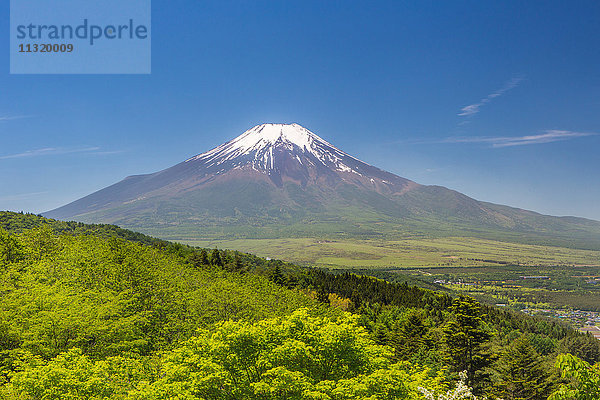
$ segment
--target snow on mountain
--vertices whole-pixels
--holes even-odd
[[[311,131],[297,124],[261,124],[250,129],[233,139],[211,150],[188,159],[167,169],[150,174],[130,176],[122,181],[51,212],[48,214],[63,218],[121,206],[136,207],[141,203],[156,201],[168,203],[175,197],[183,197],[197,193],[209,193],[215,187],[236,182],[251,186],[266,184],[283,192],[287,192],[286,183],[303,189],[311,187],[316,192],[330,192],[349,185],[358,189],[385,195],[401,195],[420,186],[414,182],[367,164],[338,149]]]
[[[255,126],[236,138],[209,151],[186,160],[186,162],[201,161],[208,167],[220,165],[233,160],[236,168],[249,163],[256,170],[270,171],[275,169],[278,163],[273,150],[286,150],[294,154],[297,161],[301,164],[306,161],[301,156],[311,155],[311,161],[317,161],[327,167],[333,167],[339,171],[360,173],[344,163],[344,159],[349,159],[362,164],[362,162],[335,147],[309,130],[297,124],[263,124]]]
[[[298,183],[303,186],[314,184],[332,186],[342,183],[347,183],[387,193],[402,193],[418,185],[417,184],[374,167],[340,150],[314,133],[298,124],[258,124],[239,136],[209,151],[192,157],[172,169],[192,174],[197,183],[212,181],[219,176],[226,175],[230,176],[243,173],[247,176],[257,173],[267,178],[274,184],[280,187],[286,182]],[[171,169],[163,172],[173,173]]]

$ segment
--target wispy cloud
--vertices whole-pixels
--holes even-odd
[[[522,136],[518,137],[467,137],[449,138],[441,141],[445,143],[489,143],[492,147],[496,148],[517,146],[539,144],[569,140],[581,137],[592,136],[598,135],[598,133],[590,132],[578,132],[563,130],[548,130],[543,133],[535,135]]]
[[[0,122],[2,121],[6,121],[18,119],[28,118],[31,116],[21,115],[15,115],[13,116],[0,116]]]
[[[120,154],[126,152],[123,150],[116,150],[112,151],[96,151],[91,154],[96,155],[100,155],[98,156],[109,155]]]
[[[510,90],[517,87],[524,79],[523,75],[513,78],[506,83],[503,87],[493,92],[476,103],[462,107],[458,116],[469,117],[474,115],[479,112],[481,107],[489,103],[494,99],[501,96]]]
[[[12,159],[25,158],[45,156],[54,155],[61,155],[77,153],[89,153],[93,154],[98,153],[104,153],[99,151],[101,147],[80,147],[78,148],[45,148],[30,150],[20,153],[12,154],[8,155],[0,156],[0,160],[7,159]]]
[[[27,200],[32,198],[36,198],[41,195],[49,193],[48,191],[44,191],[42,192],[36,192],[19,194],[6,196],[0,196],[0,201],[14,201]]]

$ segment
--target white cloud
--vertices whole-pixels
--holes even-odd
[[[91,154],[95,155],[109,155],[120,154],[126,152],[123,150],[116,150],[112,151],[98,151]]]
[[[18,119],[29,118],[29,116],[19,115],[15,115],[17,116],[0,116],[0,121],[6,121]]]
[[[508,91],[518,86],[525,78],[520,76],[511,79],[501,88],[490,94],[476,103],[462,107],[458,116],[470,117],[478,113],[481,107],[488,103],[493,99],[499,97]]]
[[[79,148],[46,148],[30,150],[20,153],[13,154],[2,156],[0,156],[0,160],[7,159],[14,159],[23,158],[44,156],[51,155],[60,155],[76,153],[93,153],[100,151],[100,147],[81,147]]]
[[[488,143],[496,148],[517,146],[548,143],[552,142],[569,140],[575,138],[598,135],[598,133],[588,132],[578,132],[562,130],[548,130],[543,133],[535,135],[522,136],[518,137],[475,137],[453,138],[449,138],[443,141],[445,143]]]

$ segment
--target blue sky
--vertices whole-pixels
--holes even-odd
[[[298,122],[345,151],[369,163],[424,184],[444,185],[478,199],[559,215],[576,215],[600,220],[600,3],[593,1],[503,2],[293,1],[154,1],[152,9],[152,75],[9,75],[9,2],[0,5],[0,53],[3,57],[0,72],[0,209],[44,212],[116,182],[129,175],[154,172],[209,149],[262,122]]]

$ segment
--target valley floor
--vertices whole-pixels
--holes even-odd
[[[315,238],[249,239],[221,240],[177,240],[184,243],[197,246],[227,248],[250,252],[262,256],[283,259],[287,261],[303,264],[310,264],[338,268],[373,268],[377,269],[395,267],[407,268],[424,267],[432,268],[441,267],[467,267],[511,264],[536,266],[567,265],[575,267],[593,267],[600,268],[600,251],[572,249],[560,247],[528,245],[464,237],[451,237],[447,238],[411,238],[393,241],[375,240],[331,240]]]
[[[349,270],[393,280],[416,279],[430,285],[440,285],[452,291],[465,292],[491,304],[504,304],[516,310],[531,309],[579,309],[589,311],[600,311],[600,251],[573,249],[561,247],[530,245],[462,237],[443,238],[410,238],[394,241],[372,240],[332,240],[317,238],[249,239],[225,240],[184,240],[183,243],[204,247],[214,247],[234,249],[305,265],[312,265],[334,270]]]

